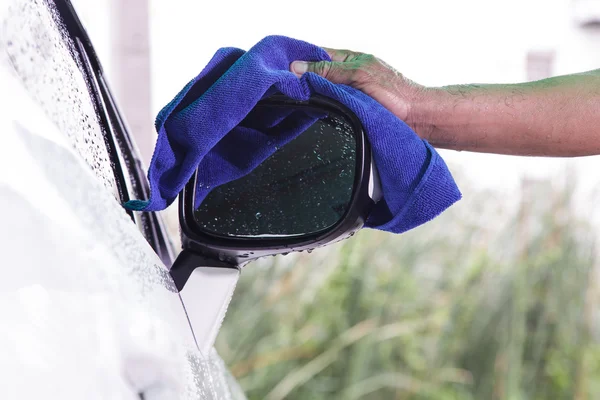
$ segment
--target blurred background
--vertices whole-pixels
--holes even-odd
[[[244,270],[217,343],[218,350],[251,399],[600,399],[600,259],[597,251],[600,223],[600,156],[571,159],[523,158],[442,151],[465,198],[433,222],[400,236],[365,230],[351,240],[313,252],[260,260]],[[149,162],[155,139],[153,116],[192,78],[199,73],[219,47],[232,46],[247,49],[267,34],[282,34],[329,47],[350,49],[375,54],[420,84],[438,86],[462,83],[513,83],[600,68],[600,0],[427,0],[365,1],[343,0],[289,2],[270,0],[211,2],[195,0],[72,0],[95,45],[144,157]],[[177,237],[176,209],[165,211]]]

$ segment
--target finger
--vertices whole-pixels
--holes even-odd
[[[329,62],[325,61],[313,62],[296,61],[291,64],[291,69],[297,76],[301,76],[307,72],[313,72],[323,77],[336,84],[350,84],[353,80],[353,74],[354,70],[349,64],[341,62]]]
[[[299,77],[303,75],[304,73],[308,72],[309,67],[309,63],[304,61],[295,61],[290,64],[290,71],[294,73],[295,75]]]
[[[356,57],[359,53],[354,52],[349,50],[337,49],[333,49],[325,47],[322,47],[328,54],[332,60],[332,61],[337,62],[345,62],[350,60]]]

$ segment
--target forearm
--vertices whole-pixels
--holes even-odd
[[[450,149],[504,154],[548,156],[578,156],[600,154],[600,70],[552,78],[535,82],[507,85],[461,85],[427,89],[421,100],[412,106],[407,122],[423,137],[435,146]]]

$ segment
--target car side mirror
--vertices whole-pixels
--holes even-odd
[[[325,97],[315,96],[306,101],[296,101],[281,95],[273,95],[259,102],[242,125],[277,132],[274,142],[284,142],[280,147],[274,146],[270,152],[263,149],[254,150],[262,155],[261,162],[247,174],[214,188],[206,188],[197,171],[180,194],[180,220],[183,250],[170,270],[178,290],[182,290],[193,270],[202,266],[237,268],[251,260],[265,256],[314,249],[349,237],[363,226],[373,205],[380,197],[379,185],[367,138],[357,117],[343,105]]]
[[[259,257],[313,249],[350,237],[363,226],[373,206],[381,197],[377,173],[372,161],[370,145],[357,117],[343,105],[324,97],[316,96],[306,101],[296,101],[281,95],[275,95],[266,98],[257,104],[248,116],[215,147],[211,168],[199,167],[179,196],[179,213],[183,249],[173,264],[170,273],[183,301],[197,343],[202,352],[208,353],[213,346],[240,274],[241,267]],[[210,188],[206,181],[221,183]],[[217,164],[223,166],[222,170],[214,168]]]

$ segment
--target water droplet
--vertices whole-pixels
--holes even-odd
[[[258,211],[255,215],[256,219],[259,219],[261,217],[261,213],[259,212]]]
[[[225,257],[226,258],[224,253],[219,253],[218,257],[220,261],[225,261]]]
[[[308,248],[307,253],[311,254],[309,253],[312,253],[313,249],[309,249]]]

